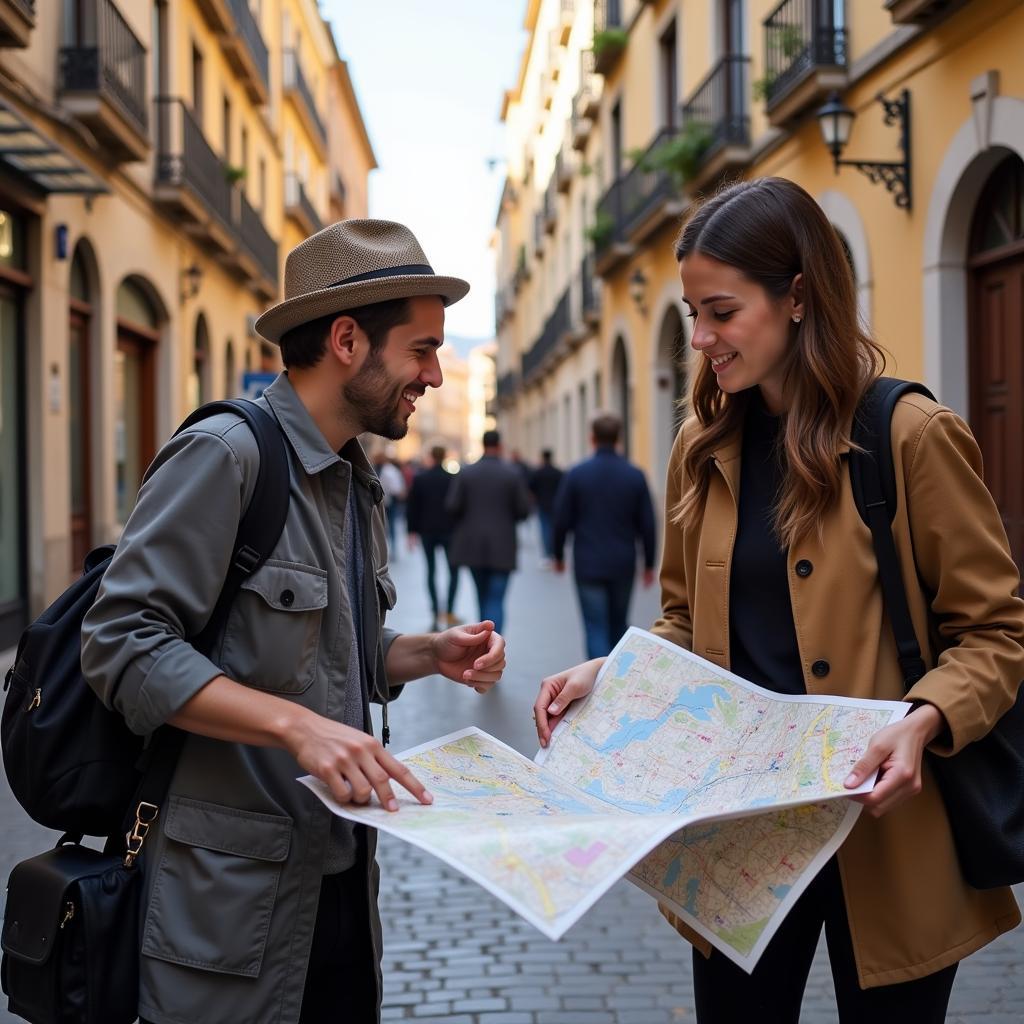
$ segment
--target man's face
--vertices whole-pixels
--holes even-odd
[[[342,395],[350,410],[355,412],[364,430],[391,440],[402,439],[408,431],[408,421],[415,409],[415,403],[425,392],[427,387],[440,387],[443,380],[437,354],[444,337],[444,304],[438,296],[410,298],[410,321],[391,329],[382,347],[369,353],[357,374],[343,386]]]

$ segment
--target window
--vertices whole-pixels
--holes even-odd
[[[676,127],[678,120],[678,65],[676,23],[674,19],[659,41],[661,112],[662,127],[671,129]]]
[[[616,179],[621,175],[623,166],[623,133],[621,100],[616,102],[611,112],[612,169],[612,179]]]
[[[194,45],[192,51],[192,110],[201,127],[203,120],[204,94],[204,81],[203,58],[201,51]]]
[[[230,98],[224,94],[222,106],[222,154],[225,164],[231,164],[231,118],[232,114]]]

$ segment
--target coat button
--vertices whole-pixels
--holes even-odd
[[[824,660],[817,660],[812,664],[811,669],[813,675],[819,678],[823,678],[830,673],[830,663]]]
[[[289,589],[285,589],[280,596],[280,602],[285,607],[290,607],[294,601],[294,593]]]
[[[795,570],[798,576],[805,578],[811,575],[814,570],[813,564],[809,560],[803,559],[796,563]]]

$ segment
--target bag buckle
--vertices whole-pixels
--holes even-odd
[[[252,573],[258,565],[261,557],[259,552],[247,545],[243,545],[235,553],[233,565],[241,571],[248,575]]]
[[[126,852],[124,863],[125,868],[131,868],[141,851],[150,828],[158,817],[159,809],[156,805],[143,801],[137,806],[135,821],[132,830],[126,834]]]

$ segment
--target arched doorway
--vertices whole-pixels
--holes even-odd
[[[117,295],[117,339],[114,364],[116,511],[118,521],[124,524],[134,505],[144,472],[155,454],[156,352],[159,341],[159,319],[156,307],[142,281],[132,277],[121,283]]]
[[[70,269],[69,292],[68,392],[70,528],[71,568],[73,572],[81,572],[85,557],[92,545],[92,409],[91,394],[92,354],[91,337],[96,320],[93,299],[95,292],[95,262],[92,251],[87,242],[81,240],[76,246]]]
[[[622,452],[628,458],[631,453],[631,400],[628,358],[624,339],[620,336],[616,339],[611,366],[610,395],[612,411],[616,412],[622,419]]]
[[[659,481],[666,473],[672,446],[682,418],[681,400],[685,395],[687,386],[686,365],[686,341],[681,314],[676,306],[672,304],[664,314],[659,332],[654,377],[654,414],[653,477]]]
[[[1024,568],[1024,161],[1015,154],[1007,156],[992,172],[977,202],[969,237],[969,393],[971,426],[983,452],[986,482],[996,499],[1017,565]]]
[[[194,339],[192,368],[189,377],[189,402],[192,409],[197,408],[210,399],[210,348],[209,333],[205,316],[200,312],[196,322]]]

